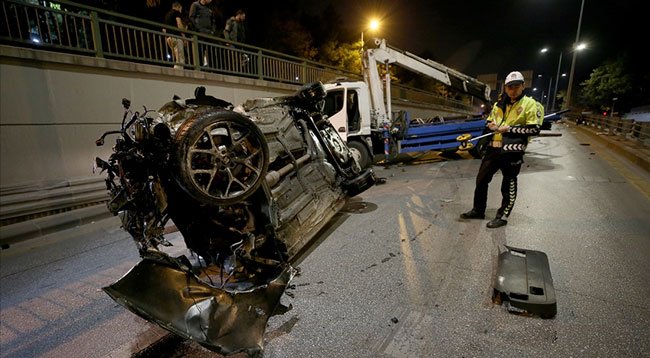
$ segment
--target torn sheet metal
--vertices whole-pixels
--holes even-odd
[[[263,338],[267,322],[279,304],[280,298],[296,271],[288,265],[272,280],[268,284],[257,286],[247,290],[220,289],[206,283],[193,272],[188,259],[184,256],[175,259],[163,254],[146,257],[118,281],[102,289],[117,302],[138,315],[184,338],[194,340],[209,349],[225,355],[244,352],[250,355],[259,354],[263,349]]]
[[[551,318],[555,316],[557,311],[556,297],[547,254],[539,251],[515,248],[506,246],[507,250],[499,255],[496,279],[494,287],[493,300],[499,304],[504,303],[509,311],[517,313],[526,313],[539,316],[543,318]]]

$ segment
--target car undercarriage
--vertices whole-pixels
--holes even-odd
[[[334,215],[342,209],[347,200],[374,185],[376,178],[371,169],[362,170],[349,149],[322,112],[325,91],[321,83],[311,83],[292,96],[254,99],[237,106],[205,94],[203,86],[196,89],[194,98],[182,99],[176,97],[156,111],[131,112],[129,100],[124,99],[125,114],[120,130],[105,133],[96,143],[103,146],[106,135],[119,134],[109,160],[96,159],[96,166],[107,172],[106,184],[110,195],[109,210],[120,217],[123,228],[133,237],[142,260],[121,279],[103,289],[115,300],[135,313],[183,337],[194,340],[208,348],[223,354],[242,352],[258,356],[263,350],[263,335],[267,321],[279,306],[280,297],[295,273],[292,263]],[[160,249],[170,243],[164,237],[165,225],[171,222],[177,227],[192,255],[171,257]]]

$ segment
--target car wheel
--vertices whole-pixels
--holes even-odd
[[[254,193],[265,178],[269,162],[269,149],[263,134],[254,122],[235,112],[221,110],[201,113],[186,120],[177,131],[175,138],[176,149],[175,156],[177,166],[174,175],[177,182],[186,193],[201,203],[209,205],[229,205],[239,202]]]

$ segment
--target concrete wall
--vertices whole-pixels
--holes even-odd
[[[18,188],[41,188],[64,182],[73,182],[98,177],[92,170],[95,157],[108,158],[115,137],[108,137],[104,147],[96,147],[94,142],[105,131],[119,129],[123,114],[121,98],[130,98],[133,110],[157,109],[170,100],[175,94],[183,98],[193,97],[196,86],[206,86],[207,93],[237,105],[251,98],[280,96],[293,93],[299,86],[247,78],[128,62],[0,45],[0,190],[6,193]],[[431,118],[435,116],[454,116],[460,113],[446,107],[394,101],[393,110],[408,110],[413,118]]]
[[[296,90],[297,86],[244,78],[118,61],[0,46],[0,186],[3,190],[24,186],[40,186],[71,179],[93,177],[92,168],[96,155],[107,159],[115,137],[108,138],[104,147],[98,147],[93,143],[104,131],[119,129],[123,113],[120,99],[127,98],[132,101],[132,109],[141,111],[143,105],[150,109],[157,109],[172,98],[174,94],[184,98],[193,97],[194,89],[200,85],[206,87],[207,93],[235,104],[239,104],[250,98],[286,95]]]

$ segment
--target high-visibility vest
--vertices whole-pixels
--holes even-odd
[[[487,119],[487,122],[493,122],[500,126],[507,125],[511,127],[531,125],[537,125],[541,126],[543,122],[544,110],[542,104],[532,98],[527,96],[524,96],[513,104],[507,105],[505,113],[498,105],[494,105],[490,114]],[[501,141],[503,136],[499,133],[496,133],[493,138],[493,141]]]

